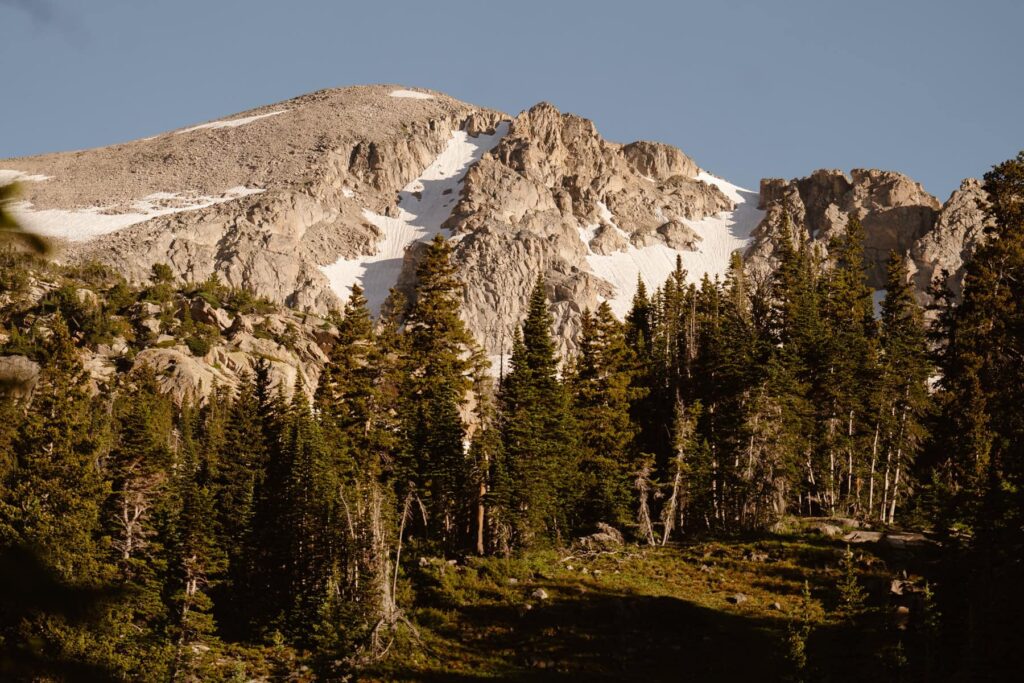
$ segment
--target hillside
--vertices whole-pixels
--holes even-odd
[[[513,116],[463,103],[433,91],[381,85],[322,91],[141,140],[104,148],[0,161],[0,177],[23,180],[23,203],[16,207],[25,225],[62,242],[66,261],[100,260],[135,282],[145,282],[154,263],[167,263],[181,280],[202,281],[215,273],[227,284],[320,316],[340,307],[354,283],[360,283],[376,315],[394,286],[409,295],[420,245],[439,231],[455,241],[454,261],[465,287],[463,317],[494,363],[510,352],[512,331],[522,317],[530,288],[543,275],[555,309],[559,346],[564,352],[577,348],[582,312],[608,300],[617,316],[625,315],[640,280],[649,291],[659,286],[680,258],[691,282],[725,276],[733,251],[746,255],[752,274],[771,268],[770,238],[784,210],[807,238],[825,246],[851,215],[864,221],[872,285],[880,289],[890,249],[912,253],[921,300],[944,268],[956,274],[981,235],[980,185],[965,184],[944,206],[904,175],[879,171],[818,171],[804,179],[763,181],[760,192],[746,191],[704,170],[677,148],[653,142],[611,143],[600,136],[593,123],[544,103]]]

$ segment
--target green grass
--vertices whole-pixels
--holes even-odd
[[[855,546],[859,579],[870,595],[867,610],[853,621],[839,616],[838,608],[843,542],[816,536],[779,535],[753,540],[702,543],[670,548],[625,547],[619,552],[587,557],[548,551],[518,559],[472,558],[456,567],[439,560],[408,567],[416,599],[409,614],[419,631],[419,643],[411,638],[395,645],[389,657],[361,674],[360,681],[552,681],[633,680],[656,681],[896,680],[903,675],[893,668],[893,648],[899,643],[913,665],[920,638],[912,630],[897,630],[892,624],[889,582],[898,571],[908,570],[912,578],[929,566],[920,558],[888,555],[877,547]],[[808,668],[797,671],[788,656],[790,627],[806,614],[812,630],[807,643]],[[802,596],[805,581],[811,590],[811,603],[806,605]],[[737,605],[727,599],[739,592],[748,598]],[[545,601],[531,596],[538,588],[547,592]]]

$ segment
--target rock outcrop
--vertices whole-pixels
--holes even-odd
[[[990,224],[986,212],[986,194],[978,180],[971,178],[963,181],[943,206],[932,230],[916,241],[909,251],[915,270],[913,276],[917,291],[925,295],[934,282],[943,282],[957,298],[962,294],[963,268],[965,263],[985,237],[985,228]]]
[[[746,254],[749,267],[761,278],[775,265],[771,236],[777,234],[787,215],[802,238],[815,241],[825,252],[830,238],[845,231],[849,218],[860,219],[865,235],[865,253],[869,284],[878,290],[884,286],[886,263],[891,252],[898,251],[909,255],[920,300],[925,304],[929,285],[946,271],[952,275],[950,285],[958,295],[963,263],[983,236],[984,218],[984,193],[978,180],[967,179],[943,206],[918,183],[900,173],[870,169],[854,169],[849,176],[839,170],[819,170],[806,177],[788,181],[775,178],[762,180],[759,203],[766,213]]]
[[[515,117],[502,141],[467,172],[461,197],[446,225],[458,240],[454,257],[467,287],[464,316],[493,356],[509,349],[512,329],[521,320],[530,291],[539,277],[545,278],[556,316],[556,326],[563,351],[571,348],[578,329],[580,312],[616,295],[613,285],[593,273],[587,264],[587,254],[608,255],[658,243],[677,250],[694,250],[700,238],[683,222],[733,209],[733,202],[715,186],[697,179],[699,168],[690,158],[671,146],[648,142],[621,145],[604,140],[590,121],[541,103]]]
[[[46,180],[23,183],[22,221],[31,228],[66,238],[64,260],[102,260],[135,281],[146,281],[153,263],[166,262],[180,279],[201,281],[216,272],[227,285],[242,287],[296,308],[323,313],[340,305],[320,267],[342,258],[375,253],[381,234],[363,215],[366,210],[384,214],[393,208],[396,194],[442,152],[456,130],[492,126],[503,115],[436,94],[423,99],[391,97],[391,86],[367,86],[317,92],[216,122],[106,148],[5,161],[0,166],[12,166]],[[103,225],[104,218],[121,216],[128,223],[135,222],[115,230]],[[75,234],[76,223],[85,227]]]
[[[817,171],[802,179],[761,181],[759,212],[747,192],[702,171],[694,160],[675,147],[647,140],[621,144],[603,139],[592,122],[543,102],[514,117],[452,99],[442,94],[380,85],[321,91],[217,121],[105,148],[1,161],[0,170],[23,179],[24,204],[16,208],[27,226],[62,239],[65,260],[100,260],[137,282],[146,282],[155,263],[167,263],[178,280],[200,282],[216,274],[223,283],[318,316],[339,308],[352,283],[374,281],[371,307],[377,308],[392,286],[410,292],[423,241],[444,228],[454,243],[454,264],[465,285],[464,318],[492,359],[507,352],[533,285],[543,276],[556,320],[556,338],[563,353],[574,350],[582,311],[606,301],[622,316],[639,278],[650,288],[658,287],[681,256],[692,280],[724,274],[732,250],[745,249],[750,271],[763,277],[773,267],[772,239],[787,212],[804,237],[824,245],[855,216],[864,224],[870,283],[881,288],[890,250],[910,252],[920,292],[948,269],[957,291],[963,263],[983,235],[983,193],[976,181],[967,181],[943,206],[914,181],[899,173],[877,170]],[[185,389],[230,381],[216,369],[236,362],[229,355],[196,365],[193,355],[172,347],[148,349],[144,356]],[[184,303],[193,320],[216,327],[226,339],[254,322],[227,316],[194,301]],[[144,315],[139,327],[159,339],[159,321]],[[98,360],[91,369],[97,377],[110,370],[110,362]],[[254,348],[252,354],[276,355],[271,350]]]

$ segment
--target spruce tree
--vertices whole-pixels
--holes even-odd
[[[44,560],[65,580],[80,581],[99,574],[98,566],[102,560],[98,541],[101,519],[101,507],[107,490],[97,466],[97,445],[91,425],[91,406],[86,375],[63,320],[58,314],[51,326],[51,335],[44,347],[41,373],[26,415],[12,441],[15,462],[5,471],[0,498],[0,542],[4,547],[27,546],[38,548]]]
[[[164,591],[169,596],[168,635],[174,643],[174,654],[171,677],[201,677],[209,674],[203,653],[209,651],[209,645],[199,649],[194,644],[215,639],[217,630],[213,614],[212,590],[227,561],[226,555],[217,538],[216,491],[208,468],[203,466],[195,438],[195,414],[190,405],[182,407],[179,425],[180,443],[171,482],[172,512],[167,531],[168,539],[166,551],[168,568]]]
[[[900,496],[906,497],[911,489],[910,480],[915,458],[925,437],[925,424],[931,403],[927,382],[932,370],[928,357],[927,339],[922,311],[915,298],[906,257],[894,252],[890,257],[887,269],[886,294],[882,304],[880,340],[881,364],[875,399],[878,409],[878,443],[872,442],[872,462],[868,496],[870,501],[878,489],[881,499],[877,518],[892,525]],[[879,486],[875,486],[876,453],[883,454]]]
[[[864,232],[859,220],[851,217],[844,232],[830,240],[828,269],[823,277],[822,314],[825,331],[818,404],[822,470],[827,473],[827,510],[834,515],[842,506],[844,513],[856,509],[858,485],[868,466],[854,456],[867,452],[872,431],[868,417],[872,388],[876,374],[876,327],[873,315],[872,292],[867,285],[863,253]]]
[[[625,326],[616,319],[608,304],[604,301],[594,315],[587,311],[583,317],[579,356],[569,381],[574,400],[575,418],[580,434],[580,468],[583,479],[583,506],[580,512],[581,523],[590,524],[603,521],[618,526],[628,524],[634,519],[636,506],[631,490],[640,468],[640,460],[634,441],[637,431],[631,419],[631,407],[643,392],[633,384],[636,363],[635,354],[627,345]]]
[[[279,532],[287,534],[282,602],[286,632],[299,642],[308,642],[313,627],[318,621],[327,592],[334,549],[330,531],[335,523],[338,510],[337,492],[339,483],[337,472],[329,458],[304,390],[298,382],[294,389],[282,446],[283,456],[288,464],[284,484],[280,519],[276,521]]]
[[[502,477],[507,490],[499,493],[507,502],[511,544],[516,547],[538,545],[565,537],[579,496],[577,442],[577,428],[572,416],[570,395],[558,376],[558,361],[551,333],[553,319],[548,309],[544,281],[539,279],[532,292],[521,334],[518,330],[514,338],[510,369],[501,388],[503,450]]]
[[[449,243],[439,233],[429,244],[418,268],[415,298],[406,321],[407,349],[407,375],[405,416],[408,438],[406,462],[412,482],[430,509],[432,535],[451,549],[468,541],[468,508],[462,504],[469,488],[469,462],[466,454],[465,429],[461,414],[472,384],[472,360],[476,345],[459,316],[462,297],[462,285],[456,277]]]
[[[260,551],[257,546],[259,540],[254,526],[258,492],[263,485],[267,467],[268,447],[260,416],[260,408],[254,376],[242,374],[235,397],[228,405],[217,471],[213,473],[209,488],[215,498],[214,514],[217,545],[227,552],[226,575],[213,593],[221,598],[217,602],[219,620],[224,630],[233,635],[241,634],[252,617],[254,566]]]

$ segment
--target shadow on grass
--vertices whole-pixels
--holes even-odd
[[[622,680],[673,681],[780,680],[786,667],[780,653],[778,623],[733,613],[711,610],[677,598],[594,591],[579,596],[547,601],[529,611],[503,606],[469,606],[458,609],[458,632],[445,635],[459,637],[462,652],[432,652],[436,664],[419,667],[393,662],[382,680],[407,681],[566,681]],[[459,675],[457,659],[483,655],[495,663],[490,674]]]

